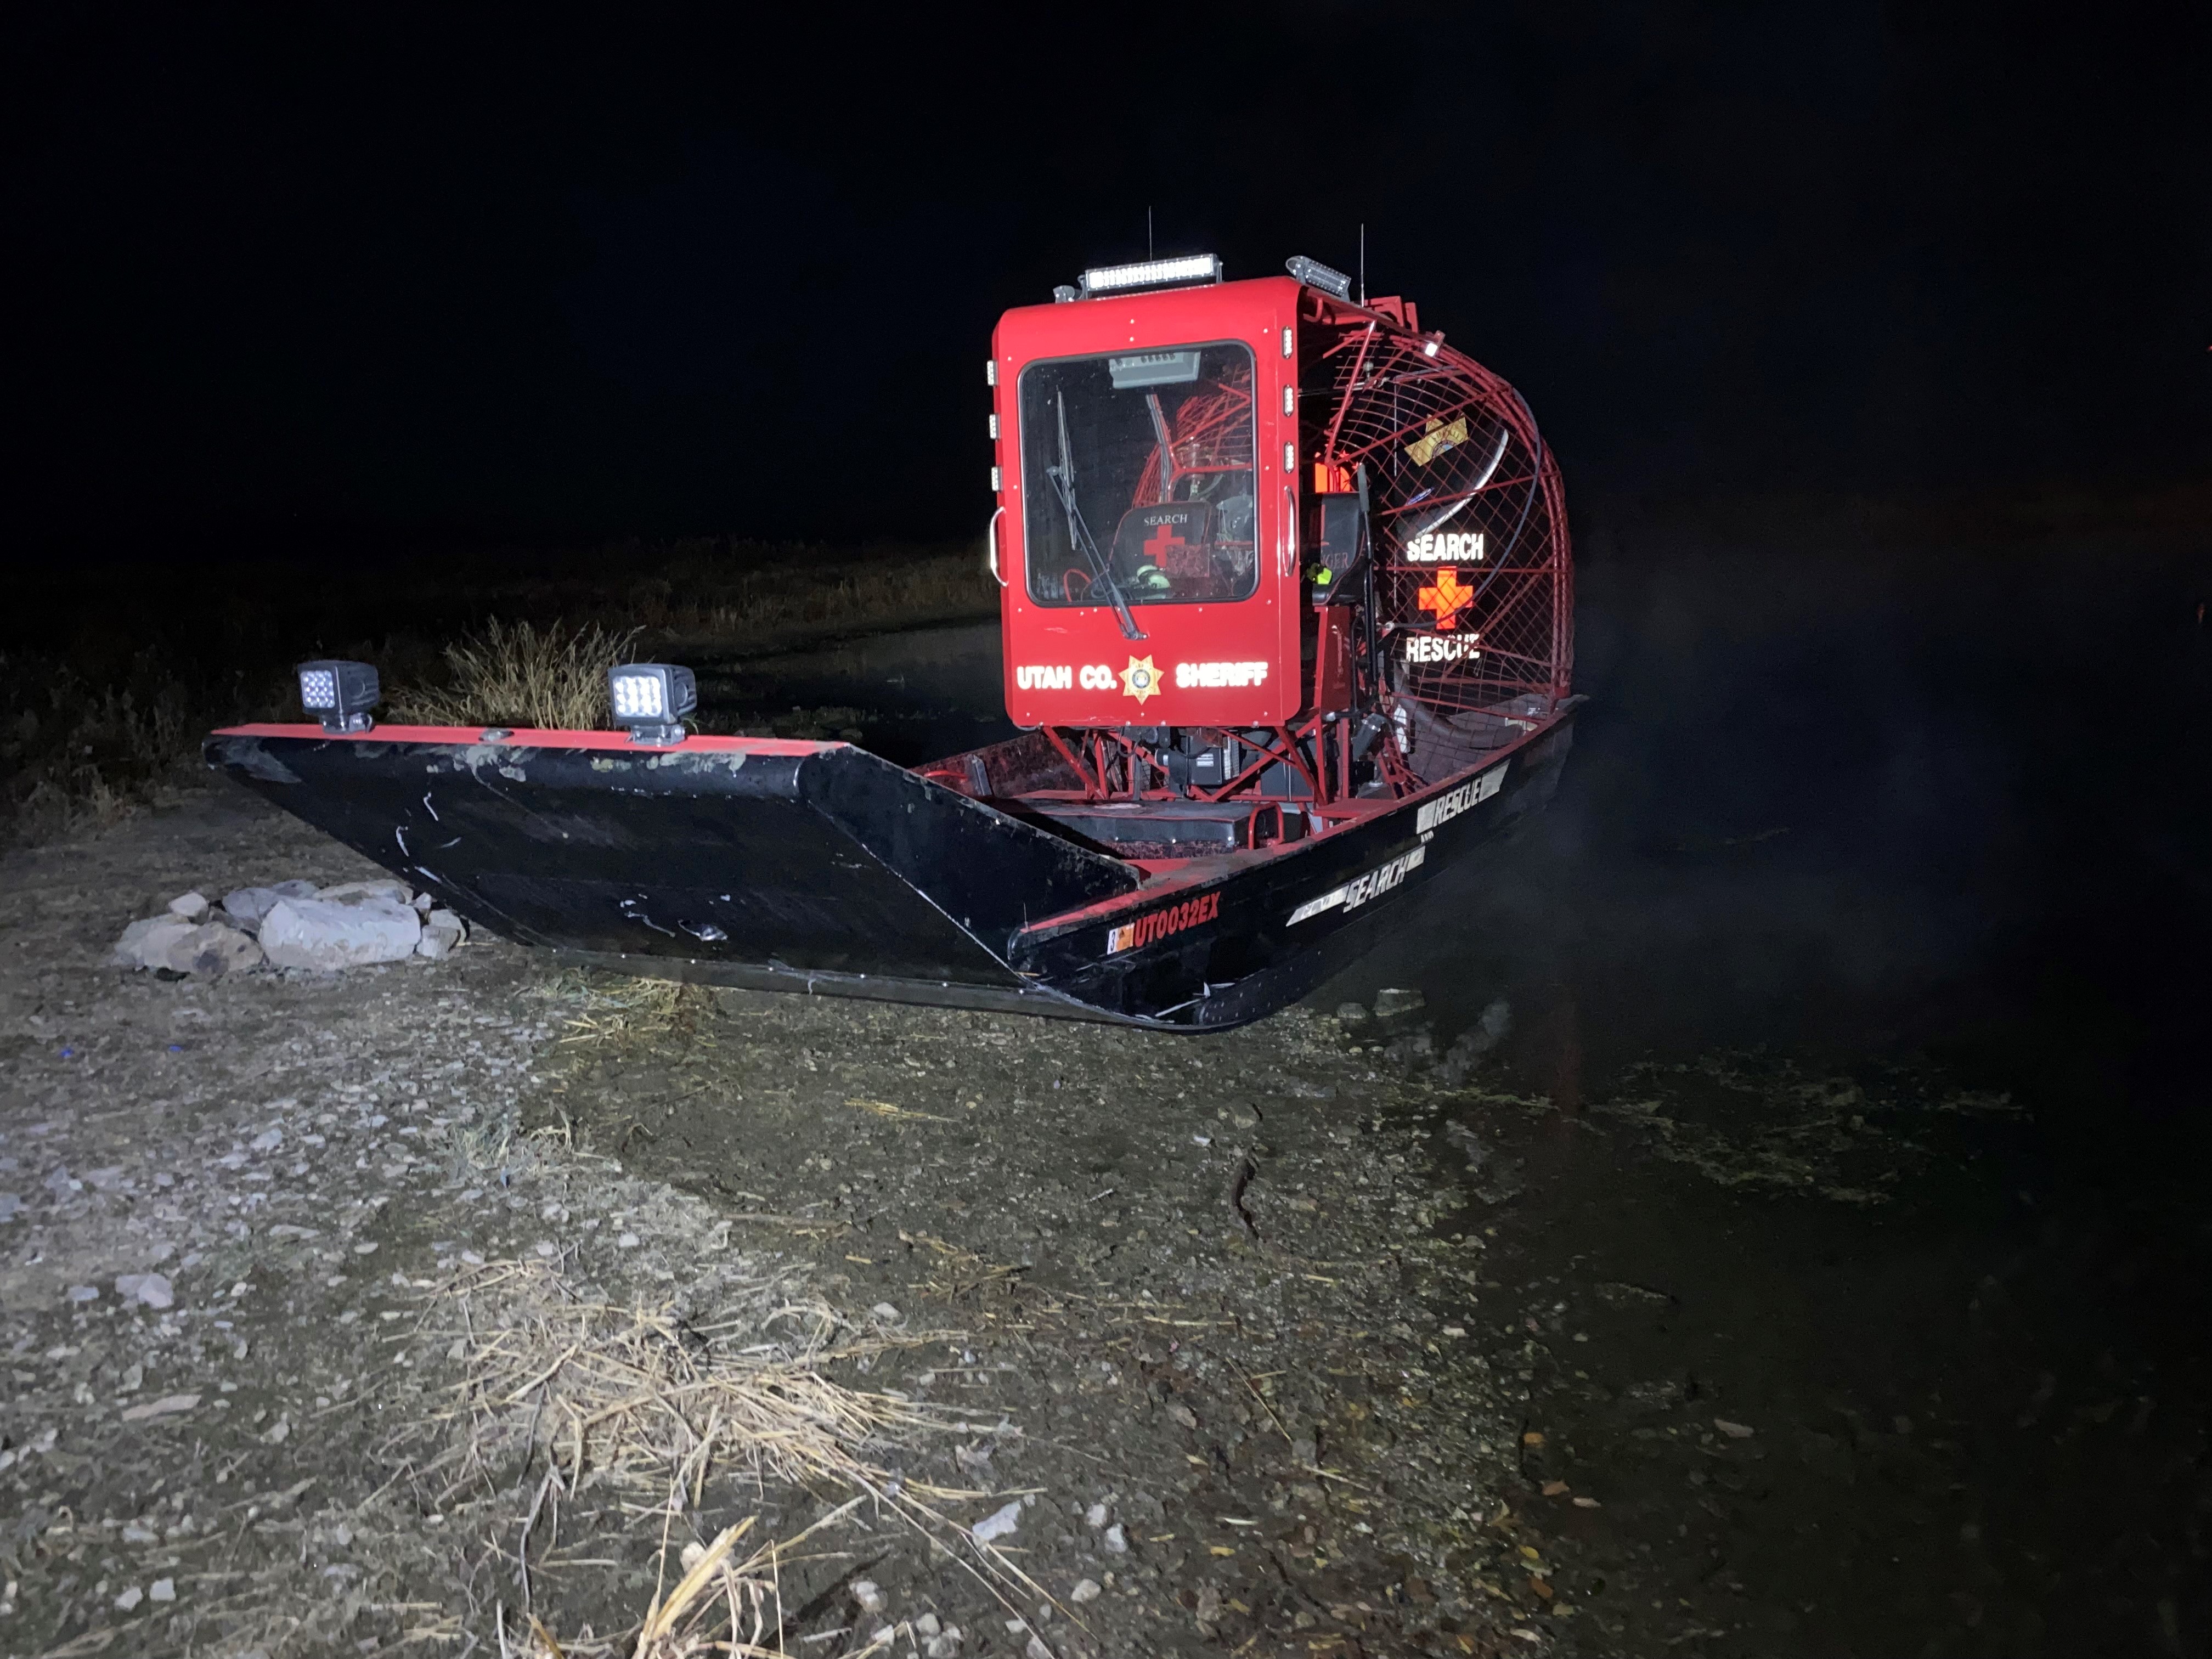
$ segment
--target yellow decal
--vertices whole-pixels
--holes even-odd
[[[1159,689],[1159,677],[1152,657],[1139,659],[1132,656],[1126,669],[1121,672],[1125,695],[1134,697],[1140,705]]]
[[[1406,454],[1416,465],[1427,465],[1440,453],[1467,441],[1468,432],[1468,418],[1464,416],[1447,425],[1434,416],[1427,420],[1424,436],[1406,446]]]

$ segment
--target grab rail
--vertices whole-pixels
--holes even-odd
[[[996,530],[999,520],[1004,514],[1005,506],[1002,502],[994,512],[987,526],[988,567],[990,574],[1002,589],[1011,586],[1000,572]]]

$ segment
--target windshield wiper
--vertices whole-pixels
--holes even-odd
[[[1058,418],[1059,466],[1047,466],[1047,474],[1053,483],[1066,514],[1072,544],[1085,558],[1091,568],[1094,586],[1103,585],[1115,608],[1123,633],[1131,641],[1148,637],[1138,626],[1127,601],[1111,573],[1109,564],[1100,554],[1078,507],[1074,492],[1074,471],[1068,435],[1063,392],[1056,399]]]

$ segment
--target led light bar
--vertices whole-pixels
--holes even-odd
[[[1091,269],[1084,272],[1079,281],[1085,298],[1150,288],[1217,283],[1223,280],[1221,262],[1217,255],[1205,254],[1145,261],[1129,264]]]
[[[326,659],[301,664],[297,671],[301,703],[306,712],[317,717],[325,732],[335,733],[365,732],[374,726],[368,712],[381,700],[380,676],[374,665],[356,661]]]
[[[1352,284],[1351,276],[1302,255],[1291,257],[1286,263],[1286,270],[1301,283],[1318,289],[1340,300],[1348,298]]]
[[[633,742],[651,746],[672,746],[683,743],[686,733],[681,719],[696,708],[696,676],[688,667],[665,664],[627,664],[609,670],[610,695],[615,724],[629,730]]]

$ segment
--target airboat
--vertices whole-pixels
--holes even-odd
[[[610,673],[611,731],[380,726],[374,667],[341,661],[302,665],[307,723],[240,725],[209,735],[207,762],[505,939],[636,975],[1083,1018],[1188,1031],[1236,1026],[1287,1004],[1411,914],[1438,872],[1549,799],[1572,741],[1571,559],[1559,471],[1521,395],[1421,321],[1412,301],[1354,295],[1346,276],[1301,258],[1281,276],[1228,282],[1212,255],[1101,268],[1000,319],[986,365],[993,495],[985,556],[1000,588],[1009,740],[907,769],[852,744],[699,733],[693,676],[678,665],[625,664]]]

